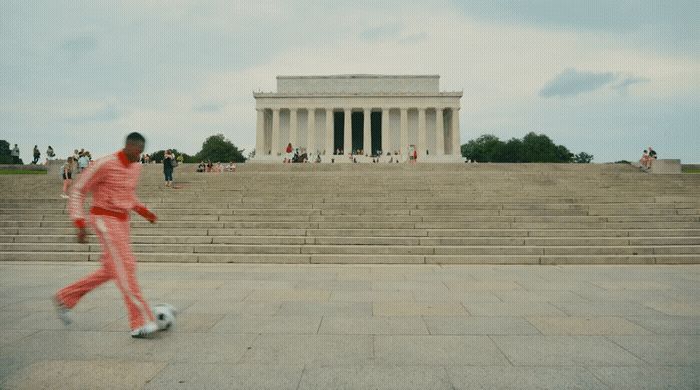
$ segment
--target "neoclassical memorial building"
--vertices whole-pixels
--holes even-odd
[[[461,161],[460,150],[459,117],[461,92],[440,92],[438,75],[331,75],[327,76],[277,76],[277,92],[255,92],[257,116],[255,161],[281,161],[290,142],[294,148],[307,151],[313,158],[320,153],[323,162],[349,160],[333,156],[339,152],[344,155],[354,154],[364,161],[380,152],[384,156],[397,153],[400,160],[406,160],[409,150],[416,148],[420,161],[448,162]]]

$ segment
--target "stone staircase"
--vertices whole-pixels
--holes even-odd
[[[163,186],[161,166],[144,167],[138,196],[161,218],[154,226],[134,215],[132,222],[132,242],[139,261],[201,262],[339,263],[620,264],[700,263],[700,175],[650,175],[624,165],[524,164],[293,164],[242,164],[236,173],[194,173],[194,166],[177,167],[175,177],[181,189],[168,189]],[[4,191],[0,204],[0,261],[98,261],[101,249],[94,235],[88,244],[78,244],[66,211],[66,200],[59,198],[61,183],[58,175],[1,175],[0,182]]]

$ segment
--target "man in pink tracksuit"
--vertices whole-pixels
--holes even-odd
[[[135,192],[139,177],[141,166],[138,162],[145,145],[145,138],[140,134],[135,132],[128,135],[124,149],[98,160],[82,173],[72,188],[69,201],[69,214],[78,230],[78,241],[85,244],[87,235],[86,228],[87,222],[84,216],[83,204],[87,193],[91,192],[93,199],[88,222],[99,238],[103,251],[101,257],[102,266],[96,271],[82,279],[60,290],[54,297],[59,316],[66,325],[71,322],[68,313],[84,295],[105,282],[113,279],[122,293],[128,311],[132,337],[147,337],[158,330],[151,309],[142,296],[136,278],[136,261],[130,247],[130,237],[129,212],[133,210],[154,224],[157,217],[138,201]]]

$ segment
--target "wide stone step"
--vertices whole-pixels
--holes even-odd
[[[700,262],[700,255],[649,255],[629,256],[625,255],[599,256],[578,255],[558,256],[528,256],[524,255],[510,256],[499,255],[495,256],[476,255],[450,256],[433,255],[429,256],[397,256],[333,255],[247,254],[242,255],[232,254],[189,254],[167,253],[138,254],[138,262],[184,262],[215,263],[281,263],[352,264],[495,264],[545,264],[549,265],[562,264],[694,264]],[[75,252],[54,253],[48,252],[1,252],[0,261],[99,261],[100,255],[95,253]]]
[[[298,245],[282,244],[278,245],[264,244],[250,245],[236,244],[136,244],[131,245],[135,254],[172,252],[181,254],[192,253],[243,254],[294,254],[365,255],[369,256],[382,255],[573,255],[669,255],[700,254],[700,245],[617,246],[502,246],[498,245],[484,246],[466,246],[356,245],[320,245],[310,244]],[[98,253],[103,250],[99,244],[57,243],[44,244],[38,243],[0,243],[0,252],[46,252],[51,251],[55,253],[66,252],[85,252]]]
[[[302,215],[296,216],[284,215],[280,216],[274,215],[261,216],[255,215],[191,215],[167,216],[159,215],[160,226],[183,227],[205,227],[219,228],[228,226],[232,223],[242,222],[283,223],[320,222],[325,223],[360,223],[380,221],[385,224],[420,222],[443,223],[478,223],[486,228],[486,223],[567,223],[579,223],[586,226],[591,223],[618,222],[658,223],[667,222],[700,222],[700,216],[690,215],[644,216],[533,216],[524,217],[510,216],[439,216],[435,217],[425,216],[399,215],[384,216],[368,215]],[[58,227],[72,225],[71,221],[67,216],[57,215],[44,215],[33,214],[26,217],[19,215],[8,216],[0,223],[0,227]],[[132,226],[142,226],[148,223],[136,215],[132,220]]]
[[[547,237],[543,238],[521,237],[461,237],[439,238],[411,237],[367,237],[363,236],[349,237],[327,236],[318,237],[306,236],[193,236],[189,235],[165,236],[133,235],[131,241],[135,244],[200,244],[277,245],[362,245],[370,246],[383,245],[424,246],[434,247],[445,246],[528,246],[532,247],[569,246],[649,246],[690,245],[700,246],[700,236],[690,237],[651,237],[637,238],[625,236],[621,237]],[[0,243],[35,244],[72,244],[77,241],[74,233],[64,235],[0,235]],[[97,238],[91,235],[89,239],[91,243],[98,243]]]

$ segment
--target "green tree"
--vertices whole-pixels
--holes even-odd
[[[497,145],[493,156],[494,157],[493,161],[496,162],[519,163],[524,162],[523,142],[517,138],[513,138],[505,143],[501,142],[499,145]]]
[[[177,157],[182,155],[184,159],[183,163],[190,163],[199,162],[196,160],[196,156],[191,156],[185,153],[181,153],[176,149],[170,149],[176,157]],[[164,159],[165,150],[160,150],[150,154],[150,156],[152,161],[160,162]]]
[[[574,161],[575,157],[564,145],[556,145],[548,136],[531,132],[524,136],[522,140],[514,138],[506,142],[499,140],[496,136],[488,134],[471,141],[461,147],[462,156],[478,162],[500,162],[517,163],[522,162],[526,163],[535,162],[556,162],[561,163]]]
[[[0,140],[0,164],[10,164],[14,163],[12,156],[11,157],[10,144],[5,140]]]
[[[580,153],[574,156],[574,162],[577,163],[589,163],[593,160],[594,156],[589,154],[585,152],[580,152]]]
[[[216,134],[206,139],[202,146],[202,150],[195,155],[197,161],[205,160],[209,160],[213,162],[243,162],[247,159],[243,155],[244,150],[240,150],[229,140],[225,138],[223,134]]]
[[[494,155],[497,148],[501,142],[495,135],[485,134],[474,140],[469,141],[468,143],[461,146],[462,156],[475,161],[482,162],[490,162],[494,160]]]

